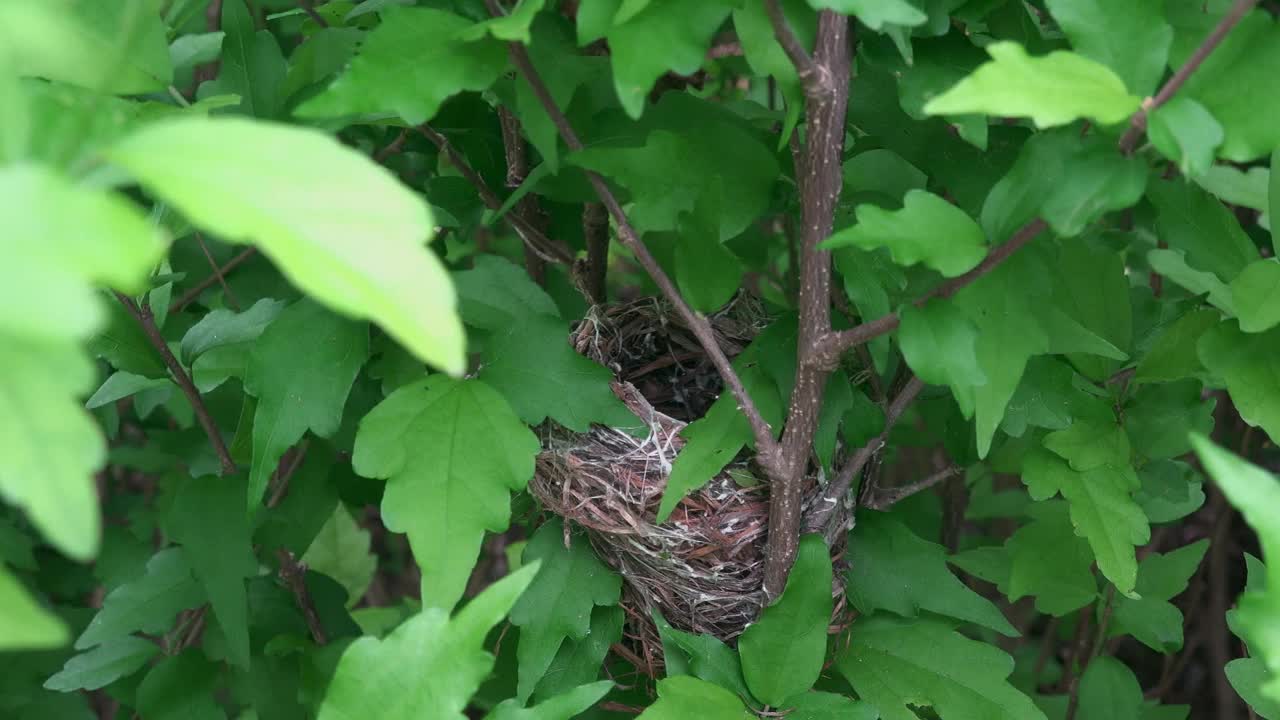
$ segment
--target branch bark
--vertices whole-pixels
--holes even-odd
[[[607,301],[607,281],[609,238],[608,233],[608,215],[604,205],[593,202],[584,204],[582,222],[587,254],[584,283],[586,292],[594,304],[601,304]]]
[[[1140,110],[1132,117],[1129,127],[1119,142],[1119,149],[1126,154],[1131,154],[1147,130],[1147,121],[1151,112],[1168,102],[1221,43],[1233,28],[1258,4],[1258,0],[1237,0],[1201,44],[1154,97],[1145,102]]]
[[[207,289],[224,280],[228,273],[257,254],[257,248],[250,247],[234,257],[221,267],[215,269],[214,273],[198,283],[187,291],[170,305],[170,313],[180,312],[184,307],[197,299]]]
[[[727,357],[716,341],[713,330],[705,316],[694,311],[683,298],[672,281],[643,243],[607,183],[595,172],[586,172],[587,178],[617,227],[618,239],[634,256],[694,334],[749,422],[762,464],[771,475],[776,462],[778,444],[769,423],[764,419]],[[567,119],[554,100],[523,45],[518,42],[509,42],[508,47],[510,57],[519,74],[523,76],[571,151],[583,150],[584,145]],[[495,0],[485,0],[488,11],[496,17],[505,13]]]
[[[320,621],[319,616],[305,581],[306,567],[296,559],[292,553],[284,549],[278,549],[277,554],[279,562],[279,575],[293,595],[316,645],[322,646],[327,644],[327,636]]]
[[[773,27],[776,39],[795,68],[807,96],[814,98],[824,97],[839,89],[841,84],[832,71],[824,62],[822,58],[815,59],[811,57],[788,23],[779,0],[764,0],[766,12]]]
[[[151,343],[160,355],[174,380],[186,396],[199,422],[206,433],[218,457],[223,475],[230,475],[237,472],[237,468],[221,435],[198,390],[188,374],[169,348],[159,329],[149,306],[145,303],[140,306],[132,298],[115,291],[116,298],[139,323]]]
[[[519,121],[511,111],[504,106],[499,106],[498,111],[507,168],[505,181],[508,191],[513,192],[523,184],[529,173],[529,166],[527,152]],[[517,214],[527,223],[545,235],[546,225],[535,195],[526,193],[510,212]],[[545,280],[545,262],[532,247],[526,244],[524,249],[526,269],[529,275],[537,284],[542,285]]]
[[[806,140],[803,148],[801,173],[801,235],[799,245],[800,286],[798,294],[799,316],[796,381],[790,400],[782,441],[781,456],[770,489],[769,530],[765,552],[764,591],[770,602],[782,593],[798,548],[803,484],[827,380],[834,365],[817,361],[815,350],[820,340],[830,334],[831,254],[818,246],[831,234],[836,206],[842,187],[841,158],[845,129],[851,59],[847,16],[825,10],[819,14],[815,56],[791,56],[800,73],[815,72],[798,64],[805,61],[817,67],[826,84],[806,91]],[[787,36],[794,38],[775,0],[768,0],[767,7],[780,42]]]

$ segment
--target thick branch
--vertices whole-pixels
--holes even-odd
[[[1237,0],[1201,44],[1160,90],[1155,97],[1144,103],[1142,109],[1133,116],[1129,127],[1119,142],[1120,150],[1126,154],[1131,154],[1146,131],[1148,118],[1151,112],[1168,102],[1221,43],[1233,28],[1258,4],[1258,0]]]
[[[588,180],[615,223],[619,241],[629,249],[693,333],[713,364],[751,426],[758,450],[767,470],[775,461],[777,446],[770,425],[766,422],[722,349],[716,341],[714,333],[706,317],[694,311],[683,298],[672,281],[643,243],[630,222],[613,192],[597,173],[587,172]],[[508,46],[511,59],[517,70],[526,80],[571,152],[582,150],[584,146],[566,117],[555,102],[523,45],[512,41]],[[485,0],[491,14],[502,15],[502,10],[494,0]]]
[[[853,481],[864,469],[871,460],[884,446],[891,431],[924,388],[924,383],[913,376],[895,397],[886,410],[885,425],[881,433],[855,452],[837,472],[835,477],[828,485],[822,497],[813,507],[805,520],[805,527],[807,532],[822,532],[830,539],[839,528],[829,527],[832,517],[845,500]]]
[[[776,39],[795,68],[807,95],[811,98],[829,94],[837,90],[841,84],[821,59],[817,60],[811,57],[788,23],[779,0],[764,0],[765,9],[773,28]]]
[[[1005,243],[993,249],[980,264],[964,274],[943,283],[914,302],[917,307],[934,298],[949,298],[968,285],[991,272],[1048,227],[1042,219],[1037,218],[1020,229]],[[847,350],[893,331],[900,325],[899,314],[895,312],[844,331],[830,333],[819,339],[815,353],[816,361],[824,364],[833,365],[838,362],[840,354]]]
[[[592,302],[598,304],[604,303],[607,298],[607,280],[609,243],[607,210],[601,203],[585,203],[583,210],[582,222],[587,254],[584,283],[585,289]]]
[[[527,151],[519,122],[513,113],[504,106],[499,106],[498,112],[507,167],[506,186],[509,192],[513,192],[523,184],[529,173]],[[511,211],[521,217],[521,219],[545,235],[545,223],[535,195],[531,193],[523,196]],[[545,263],[531,247],[525,245],[525,261],[527,272],[534,281],[541,285],[545,278]]]
[[[445,136],[427,125],[419,126],[418,131],[444,153],[451,163],[459,172],[476,190],[482,202],[491,210],[495,211],[501,208],[502,202],[492,191],[484,180],[467,161],[452,145]],[[573,257],[571,252],[560,244],[551,240],[519,214],[514,212],[508,212],[502,215],[504,220],[529,248],[543,260],[568,265],[572,265]]]
[[[842,187],[841,159],[845,129],[851,59],[848,36],[848,17],[827,10],[819,14],[815,61],[831,84],[831,92],[808,94],[806,104],[806,140],[798,173],[801,177],[801,233],[799,245],[800,286],[798,294],[799,316],[796,381],[788,409],[778,473],[772,478],[768,537],[765,553],[764,590],[770,601],[781,594],[798,548],[803,482],[831,365],[814,362],[813,348],[830,333],[831,254],[819,246],[832,232],[835,210]]]
[[[149,306],[145,303],[141,306],[125,295],[116,291],[115,296],[125,308],[139,323],[150,341],[160,355],[173,378],[186,396],[199,422],[206,433],[219,459],[223,476],[236,473],[237,468],[220,433],[199,392],[188,374],[170,350],[157,325]]]

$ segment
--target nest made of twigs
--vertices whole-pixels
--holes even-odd
[[[682,500],[666,523],[656,523],[656,515],[672,464],[685,443],[679,432],[690,422],[702,416],[721,391],[721,380],[690,330],[664,301],[649,298],[593,309],[569,338],[578,352],[608,367],[615,375],[614,392],[649,428],[642,438],[618,429],[599,426],[580,434],[549,422],[542,430],[543,447],[530,489],[547,509],[585,529],[597,553],[625,578],[624,607],[648,657],[653,644],[652,610],[658,610],[674,627],[731,641],[759,614],[764,601],[762,586],[769,499],[767,483],[744,486],[734,479],[749,471],[751,457],[744,452],[702,488]],[[743,350],[768,321],[759,300],[744,295],[710,318],[719,345],[731,359]],[[817,480],[810,477],[805,490],[810,499],[821,493]],[[644,658],[652,669],[653,657]]]

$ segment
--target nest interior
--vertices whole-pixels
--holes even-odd
[[[665,303],[652,298],[596,308],[575,329],[570,339],[577,351],[608,367],[615,374],[614,392],[648,427],[643,437],[600,425],[583,434],[549,423],[542,428],[543,448],[530,489],[547,509],[584,528],[598,554],[624,577],[624,608],[628,611],[630,635],[641,642],[650,669],[656,635],[650,612],[657,609],[671,625],[690,632],[711,634],[731,643],[759,614],[764,599],[761,589],[768,516],[768,485],[743,486],[734,477],[749,466],[750,456],[743,452],[702,488],[683,499],[666,523],[657,523],[656,515],[672,464],[685,443],[680,430],[704,414],[721,391],[721,380],[691,331]],[[742,295],[710,319],[721,348],[732,358],[742,351],[769,320],[758,301]],[[814,477],[806,482],[806,495],[816,499],[821,489]]]

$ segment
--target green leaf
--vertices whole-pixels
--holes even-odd
[[[366,157],[315,131],[236,119],[187,118],[149,126],[122,141],[108,152],[112,161],[124,167],[156,196],[166,200],[201,226],[233,242],[256,242],[304,292],[341,313],[374,320],[418,357],[451,373],[461,373],[465,364],[463,331],[454,309],[454,294],[448,276],[435,256],[421,245],[432,233],[432,215],[421,199]]]
[[[1130,465],[1093,464],[1097,457],[1090,454],[1074,458],[1086,457],[1088,470],[1077,471],[1065,461],[1044,450],[1035,449],[1024,460],[1023,479],[1034,499],[1044,500],[1060,492],[1071,506],[1071,521],[1076,534],[1087,539],[1095,555],[1099,569],[1125,595],[1132,593],[1136,584],[1137,568],[1135,547],[1150,541],[1148,520],[1131,495],[1140,485],[1140,481]]]
[[[812,691],[789,699],[790,713],[786,716],[791,720],[877,720],[877,713],[874,707],[868,703],[854,700],[848,697],[827,692]]]
[[[461,92],[486,90],[507,69],[506,45],[488,35],[469,42],[462,35],[474,25],[467,19],[443,10],[414,7],[389,7],[383,13],[382,22],[365,39],[359,52],[344,72],[325,91],[302,104],[295,112],[301,117],[312,118],[360,115],[375,116],[398,115],[407,125],[418,125],[434,117],[444,101]]]
[[[225,714],[214,699],[220,684],[219,666],[208,660],[197,650],[188,650],[179,655],[165,658],[149,671],[136,690],[136,704],[139,715],[150,720],[224,720]]]
[[[820,676],[825,655],[827,630],[833,610],[831,561],[829,551],[821,535],[811,534],[801,537],[796,558],[783,593],[774,603],[763,610],[759,619],[747,627],[740,637],[738,644],[745,680],[754,695],[769,705],[781,707],[789,697],[808,690]]]
[[[862,699],[876,708],[883,720],[918,720],[910,706],[932,707],[942,718],[982,718],[986,720],[1045,720],[1044,714],[1025,696],[1008,683],[1007,678],[1014,668],[1013,659],[993,646],[965,638],[940,621],[923,618],[910,620],[872,615],[859,618],[850,629],[848,649],[835,665]]]
[[[1102,466],[1127,466],[1130,460],[1131,448],[1128,436],[1109,412],[1102,417],[1079,418],[1067,428],[1047,434],[1043,440],[1044,447],[1068,461],[1072,469],[1080,471],[1092,470]]]
[[[1134,382],[1169,382],[1196,375],[1203,369],[1197,353],[1197,343],[1204,333],[1218,324],[1221,315],[1212,309],[1205,308],[1190,311],[1171,323],[1157,336],[1150,349],[1137,365],[1134,377]]]
[[[491,255],[478,255],[471,269],[455,273],[453,277],[457,289],[460,314],[467,325],[490,331],[499,331],[538,315],[559,317],[559,312],[554,302],[546,292],[531,280],[526,270],[503,258]]]
[[[1146,256],[1153,271],[1172,281],[1194,295],[1206,295],[1208,302],[1230,314],[1234,314],[1233,298],[1229,286],[1213,273],[1199,271],[1189,265],[1182,250],[1161,249],[1157,248],[1149,251]]]
[[[36,602],[22,585],[4,566],[0,564],[0,606],[5,609],[0,615],[0,649],[5,651],[51,649],[64,645],[69,638],[68,630],[60,618]]]
[[[485,720],[569,720],[584,712],[601,699],[614,687],[614,683],[608,679],[587,685],[580,686],[545,701],[531,708],[523,708],[513,699],[505,701],[485,716]]]
[[[877,32],[882,31],[885,25],[896,25],[906,27],[918,26],[926,22],[928,18],[918,7],[907,0],[809,0],[810,5],[817,9],[829,9],[847,15],[856,15],[861,22]]]
[[[857,206],[858,224],[836,233],[823,243],[823,247],[834,248],[853,246],[866,250],[887,247],[897,264],[907,266],[921,262],[948,277],[955,277],[975,267],[986,255],[986,238],[981,228],[961,210],[940,197],[922,190],[910,190],[903,199],[904,205],[901,210],[889,211],[867,204]]]
[[[1037,610],[1059,617],[1085,606],[1097,597],[1097,589],[1092,568],[1094,557],[1087,543],[1073,533],[1066,502],[1049,501],[1036,504],[1031,511],[1034,519],[1014,533],[1006,544],[1010,560],[1010,570],[1007,589],[1001,587],[1012,602],[1029,595],[1034,596]]]
[[[1266,720],[1274,720],[1280,717],[1280,702],[1263,694],[1262,687],[1272,681],[1262,659],[1255,657],[1233,659],[1223,668],[1231,685],[1259,716]]]
[[[1084,56],[1108,66],[1120,77],[1131,92],[1140,96],[1151,95],[1163,74],[1174,34],[1173,29],[1165,19],[1163,4],[1160,0],[1139,0],[1123,3],[1114,3],[1103,0],[1047,0],[1048,9],[1070,40],[1073,48]]]
[[[701,720],[749,720],[753,715],[734,694],[718,686],[690,676],[677,676],[659,680],[657,684],[659,699],[638,716],[636,720],[686,720],[697,717]]]
[[[748,64],[757,75],[772,77],[786,104],[786,114],[779,140],[780,146],[786,144],[799,118],[804,102],[803,90],[795,66],[778,43],[764,3],[743,3],[733,11],[733,24]],[[782,0],[781,6],[789,24],[806,49],[812,49],[817,26],[815,10],[804,0]]]
[[[682,216],[679,223],[680,233],[675,250],[675,264],[677,284],[682,294],[693,308],[699,312],[710,313],[720,309],[737,293],[743,278],[743,268],[737,257],[720,242],[719,221],[724,183],[718,177],[702,194],[692,213]]]
[[[1143,485],[1134,497],[1152,523],[1165,523],[1180,519],[1196,511],[1205,503],[1201,476],[1186,463],[1170,461],[1156,461],[1145,464],[1139,474]]]
[[[1216,405],[1216,398],[1203,399],[1201,384],[1191,379],[1177,382],[1143,387],[1133,394],[1124,411],[1125,433],[1129,438],[1136,453],[1149,460],[1175,458],[1192,451],[1187,439],[1190,431],[1208,434],[1214,427],[1213,411]]]
[[[947,552],[942,546],[922,539],[892,516],[884,513],[864,512],[850,535],[849,554],[850,571],[847,586],[850,601],[863,615],[882,609],[908,618],[920,616],[922,611],[974,623],[1014,638],[1018,632],[992,603],[976,593],[947,569]]]
[[[591,681],[599,676],[605,660],[613,644],[621,640],[622,636],[625,613],[619,605],[597,606],[592,612],[590,628],[585,638],[578,640],[566,638],[533,693],[536,699],[543,699],[554,696]]]
[[[1275,225],[1271,228],[1273,253],[1275,248],[1280,248],[1280,240],[1276,239],[1280,236],[1280,146],[1272,153],[1270,167],[1276,170],[1270,173],[1269,182],[1269,197],[1267,213]]]
[[[1124,81],[1104,65],[1072,52],[1059,50],[1042,57],[1029,57],[1022,46],[1015,42],[999,41],[985,47],[992,59],[949,90],[926,104],[924,111],[931,115],[979,113],[1001,116],[1028,116],[1041,128],[1063,125],[1080,118],[1088,118],[1104,125],[1118,124],[1139,108],[1140,99],[1126,91]]]
[[[308,568],[326,575],[339,582],[346,591],[348,607],[353,606],[362,599],[374,576],[377,566],[377,556],[370,551],[370,533],[359,526],[344,505],[339,504],[312,541],[300,561]]]
[[[751,694],[744,678],[739,654],[712,635],[697,635],[679,630],[670,625],[658,614],[655,619],[662,642],[665,668],[667,676],[692,675],[715,684],[732,692],[742,698],[750,698]]]
[[[1236,205],[1256,209],[1265,216],[1268,210],[1268,186],[1270,182],[1271,172],[1268,167],[1252,167],[1245,171],[1230,165],[1213,165],[1203,173],[1193,178],[1195,183],[1229,205]]]
[[[71,657],[59,672],[48,678],[43,685],[48,689],[63,692],[72,692],[78,690],[96,690],[135,673],[160,651],[155,643],[133,636],[123,636],[112,640],[90,651]]]
[[[1178,608],[1168,601],[1185,590],[1190,579],[1197,569],[1208,547],[1208,539],[1182,547],[1168,554],[1152,553],[1139,564],[1136,592],[1140,598],[1118,596],[1114,599],[1113,622],[1107,636],[1114,637],[1128,634],[1159,653],[1172,653],[1182,648],[1184,619]]]
[[[577,432],[587,432],[592,423],[621,428],[640,428],[641,423],[614,394],[610,386],[613,375],[607,368],[577,353],[568,341],[568,329],[562,320],[544,315],[535,315],[509,326],[491,342],[485,354],[489,360],[481,370],[480,378],[503,395],[520,417],[530,425],[539,425],[549,417],[561,425]]]
[[[1127,269],[1122,255],[1103,246],[1078,242],[1064,243],[1057,258],[1054,294],[1054,306],[1123,353],[1131,348],[1133,336],[1133,314]],[[1106,380],[1122,366],[1119,360],[1073,353],[1068,358],[1084,375],[1096,381]]]
[[[1190,77],[1179,93],[1201,103],[1223,125],[1225,137],[1219,152],[1221,158],[1234,162],[1245,162],[1264,157],[1280,146],[1280,127],[1266,119],[1280,112],[1280,95],[1265,91],[1274,86],[1274,78],[1280,75],[1280,29],[1266,12],[1253,11],[1247,14]],[[1203,40],[1215,20],[1212,11],[1203,15],[1196,5],[1196,15],[1211,22],[1202,29],[1197,28],[1190,44],[1176,42],[1170,60],[1170,67],[1180,67]]]
[[[680,215],[694,210],[705,189],[724,173],[733,178],[732,193],[722,196],[720,204],[719,239],[724,240],[739,235],[768,208],[771,191],[780,171],[770,151],[753,136],[726,122],[713,124],[699,121],[696,127],[684,132],[662,129],[651,131],[642,147],[617,147],[597,146],[584,149],[568,158],[569,163],[607,175],[628,191],[635,202],[627,215],[641,232],[678,229]]]
[[[486,634],[505,616],[538,571],[537,565],[527,566],[491,586],[451,618],[442,609],[429,606],[403,623],[384,639],[366,636],[354,641],[342,654],[319,709],[318,720],[355,720],[373,715],[388,720],[416,720],[422,717],[443,720],[466,720],[463,712],[474,693],[493,668],[495,658],[482,648]]]
[[[425,607],[450,608],[461,597],[486,531],[497,532],[507,529],[510,513],[508,493],[523,489],[532,475],[540,443],[497,392],[479,380],[455,381],[443,376],[433,376],[397,389],[363,418],[355,439],[352,467],[362,476],[388,480],[382,503],[383,522],[390,531],[407,533],[415,558],[422,570],[423,603]]]
[[[181,357],[184,363],[190,366],[204,353],[220,347],[256,340],[277,317],[287,304],[283,301],[265,298],[257,301],[249,309],[239,313],[224,309],[215,309],[206,314],[187,330],[181,341]]]
[[[1280,329],[1275,328],[1265,333],[1247,334],[1240,331],[1235,323],[1224,322],[1202,334],[1198,344],[1199,357],[1208,370],[1223,379],[1239,414],[1248,424],[1263,428],[1272,439],[1280,438],[1280,390],[1275,381],[1280,369]]]
[[[899,342],[906,362],[921,380],[930,384],[964,387],[986,384],[986,377],[978,363],[975,350],[978,334],[974,325],[962,311],[946,301],[933,300],[920,307],[905,305],[900,312]]]
[[[1280,323],[1280,263],[1273,258],[1250,263],[1230,284],[1233,307],[1239,319],[1241,330],[1250,333],[1256,333],[1265,331]]]
[[[268,29],[257,30],[254,16],[245,1],[231,0],[223,3],[220,28],[227,34],[222,42],[223,52],[217,79],[201,85],[197,96],[202,99],[224,95],[239,96],[238,110],[247,115],[267,119],[278,118],[285,99],[283,91],[288,66],[275,38]]]
[[[121,585],[106,595],[101,608],[75,642],[75,648],[81,650],[109,642],[132,633],[161,634],[168,630],[178,612],[197,606],[206,601],[205,591],[193,576],[184,549],[171,546],[155,554],[146,564],[145,574]]]
[[[579,53],[568,28],[563,25],[543,21],[533,26],[534,41],[528,50],[532,64],[538,72],[557,107],[568,108],[578,89],[604,72],[602,65],[604,58],[589,58]],[[530,143],[536,148],[548,170],[554,174],[560,167],[560,140],[558,130],[523,74],[519,74],[515,84],[515,99],[513,108]],[[587,11],[583,8],[579,13],[579,22]]]
[[[468,41],[473,41],[481,39],[488,35],[498,40],[515,41],[528,45],[532,41],[530,29],[535,17],[544,8],[545,0],[520,0],[517,5],[501,17],[495,17],[467,28],[457,34],[459,38]]]
[[[19,75],[40,77],[79,85],[99,92],[117,94],[137,94],[163,90],[173,79],[163,23],[147,1],[141,0],[103,3],[96,0],[52,0],[34,3],[23,0],[0,0],[0,44],[14,60]]]
[[[1267,564],[1267,573],[1262,590],[1247,590],[1239,599],[1235,615],[1237,624],[1243,630],[1251,651],[1263,660],[1272,678],[1261,688],[1262,695],[1274,702],[1280,702],[1280,653],[1280,569],[1280,520],[1273,510],[1280,505],[1280,482],[1269,473],[1216,446],[1202,435],[1192,435],[1192,444],[1207,473],[1212,477],[1228,500],[1239,510],[1257,535]]]
[[[1192,184],[1181,180],[1150,182],[1146,194],[1157,209],[1156,231],[1159,237],[1167,243],[1170,249],[1184,251],[1188,263],[1197,270],[1211,272],[1223,282],[1230,282],[1249,264],[1260,258],[1252,240],[1245,234],[1235,216],[1214,197]]]
[[[753,444],[753,432],[731,393],[722,393],[703,416],[686,426],[680,434],[685,443],[675,456],[657,515],[658,522],[665,522],[684,497],[707,483],[729,465],[745,447]],[[776,386],[755,362],[756,353],[749,349],[735,359],[734,366],[747,391],[767,421],[777,428],[781,419],[781,403]]]
[[[706,50],[714,34],[728,18],[733,3],[723,0],[709,0],[692,4],[678,0],[652,0],[641,12],[608,30],[606,35],[611,52],[615,89],[622,107],[631,118],[638,118],[643,114],[646,98],[656,80],[669,71],[682,76],[693,74],[702,66]]]
[[[245,579],[257,575],[258,563],[250,543],[251,531],[244,501],[244,486],[236,477],[208,477],[182,479],[165,520],[166,531],[177,543],[181,544],[192,573],[204,588],[227,644],[231,662],[247,669],[249,665],[249,620]]]
[[[122,371],[118,371],[109,376],[85,404],[86,409],[93,409],[107,405],[121,399],[146,391],[170,386],[172,381],[164,378],[149,378]]]
[[[591,631],[593,609],[597,606],[618,605],[622,579],[602,563],[592,550],[584,534],[569,535],[569,548],[565,545],[565,527],[557,518],[542,525],[530,540],[524,552],[523,563],[528,564],[537,561],[543,568],[511,611],[511,622],[521,628],[519,643],[518,700],[526,702],[551,664],[565,640],[583,641]]]
[[[1176,96],[1148,115],[1148,136],[1153,144],[1162,154],[1178,163],[1180,169],[1185,175],[1198,176],[1208,171],[1212,166],[1216,151],[1224,141],[1224,132],[1220,123],[1199,103],[1187,97]]]
[[[1078,693],[1078,716],[1082,718],[1106,718],[1110,720],[1142,720],[1143,692],[1132,670],[1117,659],[1107,656],[1101,656],[1091,660],[1080,678]]]
[[[1029,357],[1049,351],[1048,336],[1033,309],[1042,301],[1036,296],[1046,289],[1036,285],[1043,272],[1030,254],[1021,253],[957,293],[952,301],[965,310],[978,329],[977,356],[979,366],[987,378],[987,384],[975,388],[962,399],[956,396],[965,415],[974,414],[979,457],[985,457],[990,449],[992,438],[1019,383]]]
[[[253,424],[253,452],[248,488],[247,507],[253,509],[259,506],[271,475],[276,471],[279,458],[309,430],[322,437],[331,437],[339,428],[347,398],[356,376],[369,355],[368,327],[363,323],[352,321],[327,311],[317,303],[304,298],[283,310],[254,343],[244,379],[245,392],[257,398]]]

